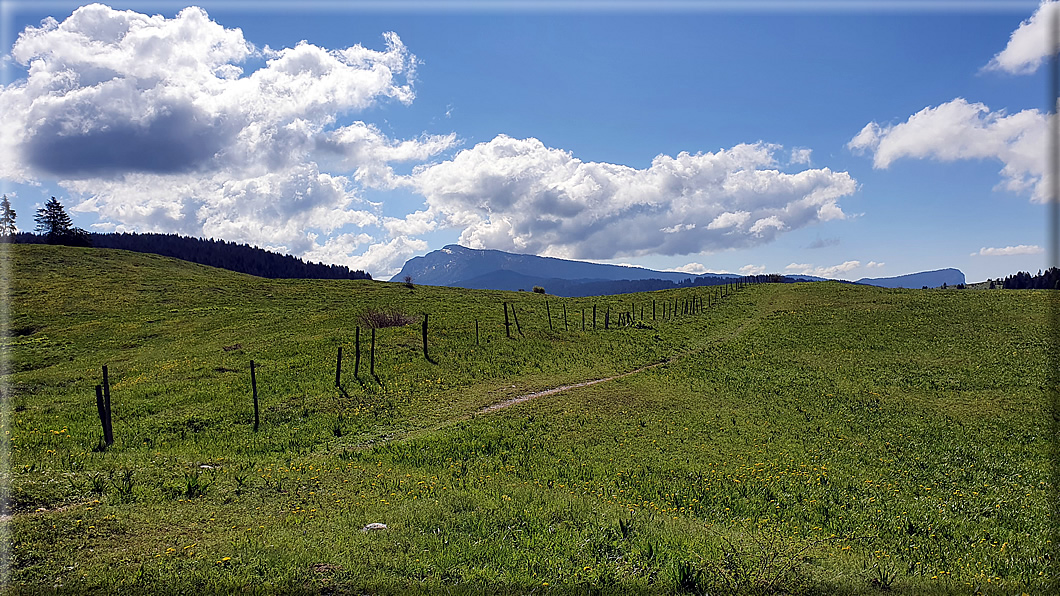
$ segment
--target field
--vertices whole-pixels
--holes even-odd
[[[1057,583],[1049,502],[1056,502],[1052,414],[1047,375],[1051,292],[890,290],[833,283],[749,285],[722,298],[711,288],[580,299],[363,281],[265,280],[148,255],[102,250],[16,245],[3,251],[11,317],[4,338],[4,454],[6,590],[11,593],[508,593],[1048,593]],[[376,330],[375,379],[369,372],[369,331],[359,319],[368,311],[400,309],[416,323]],[[108,365],[115,443],[104,449],[94,390]],[[552,394],[484,414],[484,407],[533,392],[653,366],[633,375]],[[515,304],[520,326],[505,338],[504,303]],[[254,361],[261,416],[255,433],[250,361]],[[429,361],[422,352],[420,320],[429,314]],[[637,309],[634,325],[616,325],[617,313]],[[341,388],[334,385],[337,349],[343,347]],[[362,349],[357,377],[353,369],[357,325]],[[691,299],[703,300],[703,310],[682,314]]]

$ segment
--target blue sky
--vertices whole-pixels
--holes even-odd
[[[956,266],[973,282],[1048,266],[1044,169],[1047,87],[1044,13],[1036,2],[948,3],[680,3],[663,12],[646,4],[586,4],[558,11],[555,4],[420,3],[393,10],[376,5],[226,3],[129,2],[91,5],[3,2],[4,89],[0,94],[0,181],[18,213],[20,229],[33,229],[33,211],[54,194],[85,229],[173,232],[253,244],[307,258],[350,265],[386,280],[406,259],[457,242],[470,246],[697,272],[802,273],[857,280]]]

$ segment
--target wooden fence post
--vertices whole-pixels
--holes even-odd
[[[525,337],[521,329],[521,325],[519,321],[516,309],[514,303],[511,307],[512,313],[515,323],[517,330],[520,335]]]
[[[597,308],[595,304],[593,306],[593,318],[592,320],[593,324],[592,326],[593,330],[596,330],[596,325],[597,315],[596,317],[597,312]]]
[[[423,353],[426,360],[430,360],[428,353],[428,322],[429,314],[424,312],[424,318],[422,324]]]
[[[105,429],[105,441],[108,446],[113,444],[113,436],[112,415],[110,393],[109,385],[108,366],[102,365],[103,381],[102,387],[104,408],[106,416]]]
[[[254,410],[254,432],[257,432],[259,428],[259,409],[258,394],[256,384],[255,364],[253,360],[251,360],[250,365],[252,385],[253,402]]]
[[[336,370],[335,383],[337,387],[341,387],[341,373],[342,351],[342,347],[341,344],[338,348],[337,360],[336,365]]]
[[[549,304],[547,300],[545,300],[547,319],[548,317],[548,322],[550,331],[553,331],[553,326],[551,318]]]
[[[95,385],[97,409],[104,435],[104,442],[106,446],[110,446],[113,442],[112,435],[109,428],[106,410],[104,402],[103,389],[101,385]]]
[[[477,318],[475,321],[475,328],[476,346],[480,345],[479,344],[479,322]]]
[[[359,326],[356,327],[355,344],[355,377],[359,379],[360,346],[360,330]]]
[[[506,333],[506,337],[510,339],[511,338],[510,331],[510,323],[507,306],[507,302],[503,303],[504,309],[505,329]]]
[[[609,329],[609,318],[610,306],[608,305],[606,310],[605,313],[605,330]]]
[[[567,311],[566,307],[565,302],[563,304],[562,302],[564,323],[565,331],[569,331],[569,326],[568,324]]]
[[[372,327],[371,339],[370,356],[370,374],[375,377],[374,369],[375,351],[375,344],[376,328]]]
[[[655,299],[653,299],[652,306],[652,320],[655,321],[656,319],[656,303]]]
[[[586,309],[582,308],[581,313],[581,329],[583,333],[585,330],[585,310]]]

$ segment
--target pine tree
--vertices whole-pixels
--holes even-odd
[[[71,218],[66,212],[62,204],[53,196],[44,207],[38,209],[35,219],[37,232],[46,235],[48,244],[63,244],[79,246],[87,246],[90,242],[88,234],[85,230],[73,227]]]
[[[15,224],[16,217],[16,213],[11,207],[10,202],[5,194],[0,201],[0,236],[11,236],[17,232],[17,228]]]

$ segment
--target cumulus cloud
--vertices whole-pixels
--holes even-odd
[[[989,71],[1002,71],[1014,74],[1029,74],[1037,70],[1043,61],[1058,51],[1057,40],[1050,40],[1049,28],[1055,23],[1059,2],[1043,2],[1028,20],[1022,22],[1012,34],[1006,47],[993,58],[983,69]]]
[[[805,165],[809,165],[811,161],[811,156],[812,150],[808,148],[794,148],[791,152],[789,163],[791,165],[796,165],[800,164]]]
[[[646,170],[608,163],[584,162],[565,151],[548,147],[535,138],[517,139],[502,135],[459,152],[450,160],[416,169],[407,183],[426,197],[429,214],[443,227],[462,228],[460,243],[473,248],[489,248],[570,258],[601,259],[649,254],[686,254],[757,245],[772,241],[778,234],[822,221],[846,217],[837,200],[854,192],[857,183],[846,172],[833,172],[827,168],[785,173],[778,170],[775,154],[783,148],[763,143],[742,144],[712,153],[658,155]]]
[[[739,268],[740,274],[745,275],[760,275],[766,273],[766,267],[763,265],[757,265],[749,264]]]
[[[881,268],[885,266],[885,263],[873,261],[871,261],[866,264],[866,268],[872,269],[873,268]]]
[[[102,228],[177,232],[250,242],[303,255],[328,255],[330,260],[360,267],[376,262],[385,249],[341,256],[340,247],[351,249],[367,244],[362,232],[337,232],[344,226],[372,226],[381,223],[357,192],[364,187],[393,187],[395,178],[390,163],[424,161],[456,144],[454,135],[426,135],[410,140],[389,139],[373,125],[358,120],[341,124],[337,120],[385,101],[412,103],[415,59],[395,33],[384,33],[382,50],[355,45],[339,49],[326,49],[303,41],[292,48],[258,50],[239,30],[215,23],[202,8],[186,8],[174,17],[152,16],[93,4],[79,8],[62,22],[50,18],[21,32],[10,53],[14,61],[27,68],[27,75],[0,90],[0,177],[25,183],[51,177],[82,198],[77,210],[99,213]],[[248,74],[243,68],[251,59],[265,63]]]
[[[857,260],[849,260],[837,265],[822,267],[816,267],[810,264],[792,263],[785,267],[785,272],[789,274],[817,276],[818,277],[831,278],[842,277],[842,275],[861,267],[861,262]]]
[[[982,247],[978,252],[974,252],[969,256],[1000,256],[1023,255],[1031,255],[1044,253],[1044,249],[1036,245],[1017,245],[998,248],[994,248]]]
[[[1048,196],[1048,173],[1046,169],[1046,145],[1048,117],[1034,108],[1009,115],[1002,110],[994,112],[982,103],[970,103],[961,97],[935,107],[928,107],[909,117],[907,122],[883,126],[871,121],[847,144],[848,148],[857,153],[872,152],[874,168],[884,169],[900,158],[932,158],[944,161],[976,159],[993,159],[1001,162],[1002,188],[1015,192],[1031,191],[1032,200],[1045,203]]]

